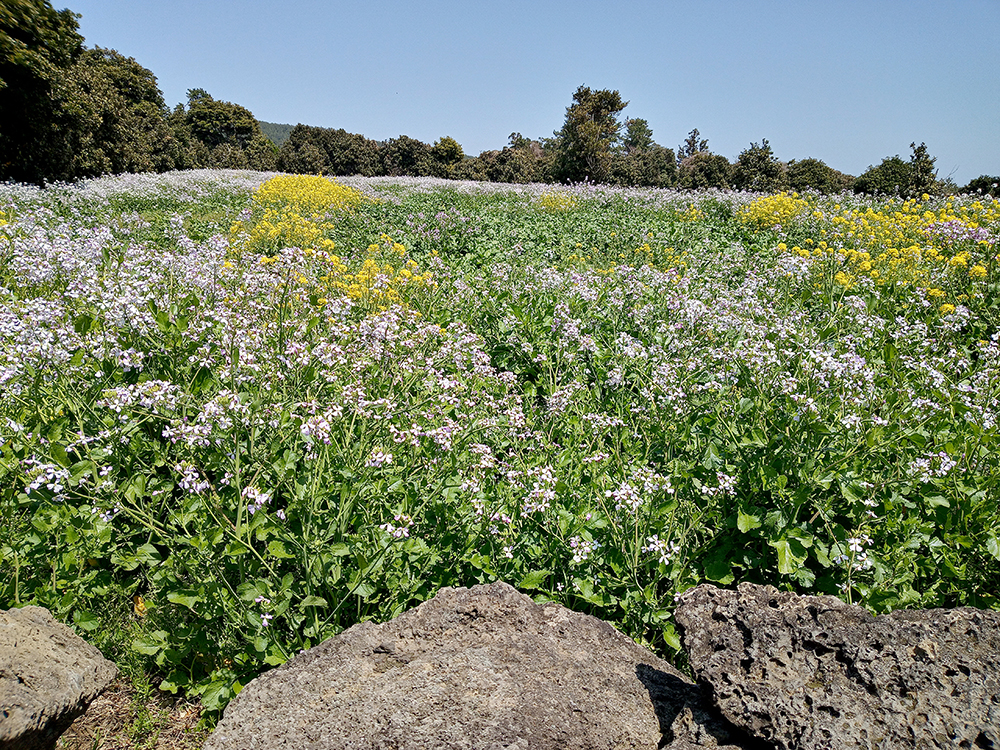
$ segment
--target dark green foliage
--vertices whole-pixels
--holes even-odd
[[[37,182],[55,178],[65,178],[73,152],[57,122],[59,108],[52,95],[53,88],[82,51],[83,38],[78,33],[77,15],[67,10],[56,12],[47,0],[4,0],[0,5],[0,179]]]
[[[627,119],[625,123],[626,133],[623,141],[623,145],[626,153],[630,153],[641,150],[648,150],[654,147],[653,134],[645,119],[637,118],[635,119]]]
[[[911,156],[909,164],[909,177],[907,191],[908,196],[918,196],[925,193],[932,194],[936,193],[936,171],[934,167],[935,158],[929,155],[926,145],[922,142],[918,147],[915,142],[911,142]]]
[[[807,158],[802,160],[791,160],[787,166],[787,172],[789,187],[794,191],[815,190],[827,194],[841,191],[850,187],[853,183],[853,178],[830,167],[820,160],[813,158]]]
[[[528,146],[516,148],[506,147],[499,151],[494,150],[481,153],[477,159],[479,172],[483,175],[482,179],[494,182],[519,183],[543,182],[548,180],[548,171],[543,151],[536,142],[531,142]]]
[[[905,195],[909,181],[909,166],[900,156],[896,155],[884,158],[878,166],[871,166],[855,180],[853,188],[856,193],[893,195]]]
[[[85,50],[55,88],[53,94],[59,109],[58,119],[72,153],[64,177],[70,179],[111,173],[165,171],[175,167],[176,144],[167,120],[163,98],[152,72],[114,50],[97,48]]]
[[[398,138],[388,140],[380,146],[380,154],[383,173],[392,176],[424,176],[432,173],[432,161],[431,148],[428,144],[401,134]]]
[[[432,172],[435,176],[444,177],[451,177],[455,169],[464,159],[464,153],[460,144],[453,138],[448,135],[436,141],[430,151]]]
[[[677,159],[678,163],[700,152],[708,152],[708,139],[701,139],[699,130],[696,128],[690,131],[686,140],[678,147],[677,154]]]
[[[56,11],[48,0],[5,0],[0,6],[0,89],[19,87],[32,80],[51,81],[63,69],[69,66],[82,51],[83,37],[78,34],[77,15],[68,10]]]
[[[678,177],[678,169],[673,150],[654,144],[649,147],[626,153],[613,154],[608,181],[617,185],[667,188],[676,186]]]
[[[906,197],[918,197],[923,194],[935,194],[940,191],[934,168],[935,157],[929,156],[925,143],[918,144],[911,142],[911,158],[908,163],[899,156],[887,157],[877,166],[871,166],[855,180],[854,189],[856,193],[895,195]]]
[[[728,189],[732,186],[733,172],[733,167],[725,156],[711,153],[706,151],[698,151],[681,161],[678,176],[678,185],[683,188],[692,189],[713,188]]]
[[[354,175],[374,176],[382,174],[378,143],[361,135],[350,133],[342,129],[330,129],[299,124],[294,127],[280,150],[278,158],[278,168],[283,171],[304,174],[327,174],[339,176]]]
[[[979,193],[983,195],[990,195],[996,197],[1000,197],[1000,176],[981,175],[968,183],[961,191],[964,193]]]
[[[574,104],[567,108],[566,119],[562,129],[555,134],[557,143],[555,165],[555,176],[557,180],[572,182],[587,180],[598,182],[606,182],[610,174],[613,148],[618,142],[621,125],[617,116],[628,104],[621,99],[619,92],[606,90],[593,91],[581,85],[573,95]]]
[[[277,161],[277,149],[264,136],[256,119],[250,111],[240,105],[229,102],[216,100],[203,89],[193,89],[188,91],[188,107],[185,120],[193,138],[203,144],[209,153],[208,166],[215,168],[223,168],[271,170],[275,168]]]
[[[279,124],[262,121],[258,121],[260,127],[262,132],[276,147],[280,148],[287,140],[294,128],[292,124]]]
[[[259,125],[250,111],[239,105],[228,102],[216,100],[201,89],[189,90],[187,121],[193,136],[212,149],[224,144],[229,144],[243,149],[257,136],[263,137]]]
[[[753,143],[739,155],[733,169],[733,188],[740,190],[763,192],[777,192],[788,188],[789,183],[785,165],[778,160],[769,145],[767,139],[763,139],[761,143]]]

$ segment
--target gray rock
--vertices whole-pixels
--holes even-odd
[[[33,750],[52,747],[59,736],[86,707],[117,675],[117,667],[103,657],[98,649],[87,643],[66,626],[56,621],[49,611],[41,607],[28,606],[0,612],[0,750]]]
[[[706,584],[683,594],[676,616],[697,681],[710,686],[715,703],[728,720],[781,749],[876,748],[882,750],[936,748],[1000,748],[1000,613],[967,608],[896,612],[875,617],[864,610],[828,596],[798,596],[769,587],[741,583],[736,591],[725,591]]]
[[[540,605],[504,583],[462,589],[443,589],[432,599],[386,624],[361,623],[252,681],[226,709],[222,720],[203,748],[207,750],[245,750],[287,748],[306,750],[529,749],[600,748],[604,749],[720,747],[732,738],[727,722],[709,719],[703,692],[673,668],[599,619],[575,613],[555,603]]]

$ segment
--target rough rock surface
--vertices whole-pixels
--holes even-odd
[[[725,723],[708,717],[705,694],[673,668],[599,619],[573,612],[557,604],[540,605],[504,583],[462,589],[443,589],[431,600],[389,622],[359,624],[251,682],[226,709],[222,720],[205,745],[205,750],[245,750],[283,748],[318,750],[516,749],[599,748],[606,750],[721,747],[744,736]]]
[[[684,645],[698,681],[711,687],[715,703],[730,721],[781,749],[878,748],[882,750],[936,748],[1000,748],[1000,613],[967,608],[895,612],[877,617],[833,597],[802,597],[763,586],[742,583],[735,592],[702,585],[684,594],[675,617],[683,629]]]
[[[68,627],[56,621],[47,609],[34,606],[0,612],[0,750],[32,750],[51,747],[59,736],[86,707],[117,675],[117,667],[105,659],[97,649],[80,638]]]

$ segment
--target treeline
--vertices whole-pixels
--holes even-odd
[[[4,0],[0,5],[0,179],[37,183],[65,181],[111,173],[157,171],[208,167],[275,169],[278,150],[263,134],[257,121],[247,109],[236,104],[216,100],[202,89],[189,90],[187,104],[168,109],[152,72],[114,50],[85,47],[78,31],[77,16],[68,10],[55,11],[47,0]]]
[[[341,129],[266,123],[266,133],[250,111],[237,104],[217,100],[202,89],[189,90],[187,103],[168,109],[152,72],[114,50],[85,47],[74,12],[54,10],[48,0],[1,0],[0,5],[0,179],[39,183],[65,181],[111,173],[201,168],[241,168],[335,175],[405,175],[502,182],[594,182],[617,185],[698,189],[855,191],[909,196],[958,190],[958,186],[938,177],[925,145],[913,143],[909,160],[891,155],[856,178],[838,171],[818,159],[778,160],[766,139],[751,144],[733,161],[712,152],[696,128],[675,150],[656,143],[646,119],[620,117],[627,104],[616,91],[577,88],[561,129],[546,138],[531,139],[512,132],[505,147],[470,156],[448,135],[430,144],[405,136],[379,142]],[[983,175],[965,186],[965,191],[999,194],[1000,178]]]

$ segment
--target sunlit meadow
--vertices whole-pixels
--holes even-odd
[[[364,619],[388,619],[449,587],[503,579],[534,595],[600,616],[671,660],[677,658],[673,597],[696,583],[765,582],[800,593],[830,593],[873,609],[967,605],[1000,609],[1000,479],[997,420],[1000,385],[1000,203],[971,196],[912,200],[483,184],[388,178],[332,180],[241,172],[190,172],[111,178],[47,189],[0,187],[0,605],[41,603],[120,660],[139,660],[165,690],[187,692],[217,710],[258,673]]]

